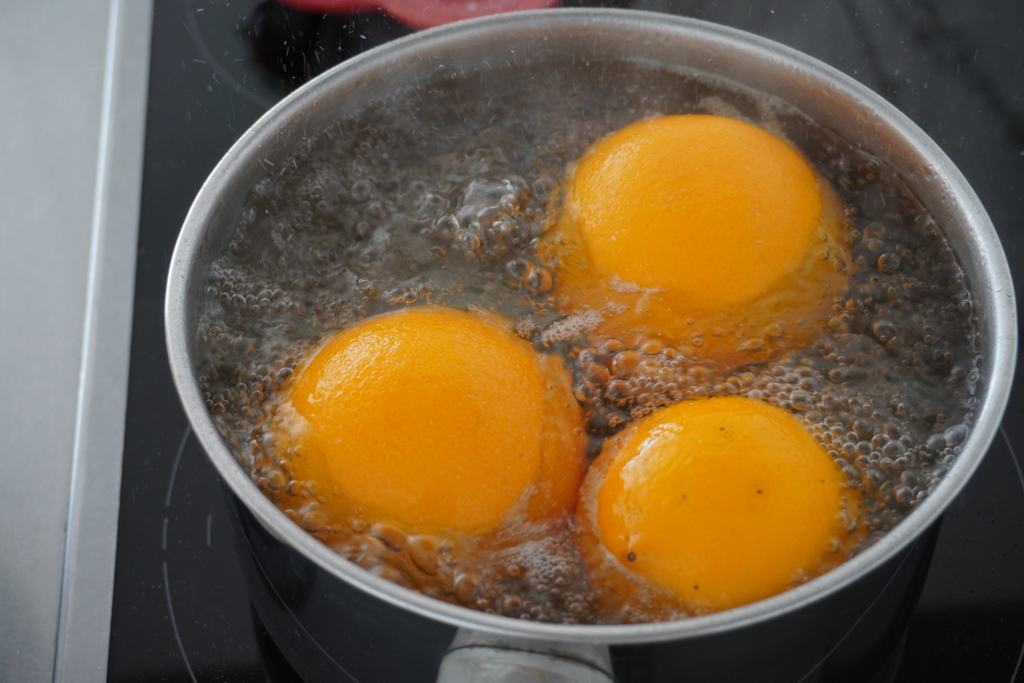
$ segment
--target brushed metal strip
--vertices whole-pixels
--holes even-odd
[[[54,665],[54,681],[106,681],[127,389],[137,234],[140,200],[151,25],[151,0],[110,0],[103,90],[87,283],[63,578]]]
[[[110,0],[52,0],[40,3],[5,3],[4,21],[0,23],[0,210],[3,245],[0,251],[0,362],[3,371],[3,390],[0,397],[0,565],[0,681],[52,681],[63,574],[83,330],[93,207]]]

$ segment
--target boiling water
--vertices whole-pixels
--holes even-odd
[[[924,499],[953,462],[971,425],[980,360],[969,295],[960,269],[936,225],[892,171],[776,101],[702,78],[625,62],[551,62],[531,65],[532,80],[496,68],[467,76],[448,74],[398,93],[321,132],[254,187],[228,248],[210,269],[199,331],[202,391],[222,435],[259,486],[291,519],[344,556],[374,573],[441,599],[513,617],[573,623],[641,621],[686,616],[679,606],[638,594],[633,605],[592,591],[566,519],[500,536],[485,547],[468,547],[458,539],[411,535],[373,520],[328,518],[317,501],[315,484],[291,479],[288,452],[279,451],[269,433],[283,386],[307,352],[328,335],[370,315],[421,303],[490,309],[515,321],[515,331],[543,352],[560,354],[573,375],[576,395],[586,414],[591,456],[599,452],[603,439],[658,407],[697,397],[736,395],[764,400],[796,413],[839,465],[852,487],[863,491],[864,516],[850,522],[861,540],[843,553],[854,554],[886,532]],[[559,183],[567,165],[597,139],[639,118],[687,112],[710,112],[746,118],[790,140],[830,180],[848,208],[853,275],[846,296],[835,299],[826,330],[814,346],[767,362],[729,368],[701,361],[699,347],[672,347],[657,338],[589,340],[587,315],[568,320],[557,311],[552,293],[557,273],[534,252],[557,206]]]

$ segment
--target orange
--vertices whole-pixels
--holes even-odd
[[[392,523],[408,531],[453,531],[477,534],[494,529],[518,516],[524,520],[539,520],[559,515],[574,506],[583,464],[579,409],[572,397],[570,380],[558,359],[538,354],[497,320],[442,307],[420,307],[373,317],[331,337],[303,366],[287,391],[286,418],[280,422],[295,452],[290,466],[295,480],[315,482],[322,504],[335,519],[357,516],[368,521]]]
[[[567,173],[562,211],[546,247],[557,263],[558,291],[569,313],[594,308],[606,317],[601,333],[617,337],[634,331],[693,346],[712,359],[728,361],[738,354],[753,354],[752,360],[762,359],[790,343],[805,344],[831,306],[831,297],[845,288],[848,251],[842,240],[842,206],[829,186],[789,144],[756,126],[733,119],[709,115],[675,115],[636,122],[600,140]]]
[[[592,534],[603,549],[600,555],[617,567],[675,594],[693,611],[714,611],[742,605],[779,593],[797,581],[820,572],[839,547],[839,539],[845,535],[841,513],[855,502],[844,486],[844,477],[835,463],[795,417],[784,410],[753,399],[731,397],[685,401],[651,414],[608,442],[584,481],[579,514],[581,526]]]

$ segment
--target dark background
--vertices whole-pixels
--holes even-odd
[[[200,184],[221,156],[259,115],[300,83],[346,57],[411,31],[380,13],[353,17],[306,15],[273,2],[246,0],[156,0],[155,7],[127,423],[108,678],[112,681],[296,681],[254,618],[241,582],[217,478],[190,433],[171,381],[163,338],[162,310],[167,267],[178,231]],[[564,2],[563,6],[615,6],[668,12],[737,27],[801,50],[850,75],[892,102],[927,132],[961,169],[986,207],[1002,239],[1014,273],[1024,281],[1021,217],[1024,213],[1024,1],[965,2],[961,0],[787,0],[641,1],[606,3]],[[1020,671],[1024,642],[1024,478],[1014,447],[1024,456],[1024,391],[1017,382],[1001,432],[973,480],[946,514],[927,584],[909,628],[896,682],[1024,680]]]

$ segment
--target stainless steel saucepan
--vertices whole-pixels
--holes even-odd
[[[354,58],[309,83],[269,111],[231,148],[203,186],[186,219],[171,264],[166,304],[166,330],[174,379],[193,428],[223,480],[235,521],[240,556],[254,604],[272,637],[297,671],[309,681],[621,681],[759,681],[872,680],[896,646],[921,589],[940,517],[979,464],[997,430],[1008,397],[1016,353],[1016,312],[1008,266],[995,232],[979,200],[950,160],[920,129],[887,102],[848,77],[800,53],[752,35],[698,21],[639,12],[552,10],[501,15],[448,26],[404,38]],[[489,63],[515,61],[527,75],[531,61],[552,55],[629,60],[670,68],[693,69],[780,98],[893,168],[932,214],[953,248],[974,294],[984,363],[975,424],[954,466],[928,498],[882,540],[828,574],[772,598],[720,613],[663,623],[588,626],[529,622],[470,610],[435,600],[374,576],[337,555],[296,526],[260,492],[221,439],[208,412],[197,379],[197,327],[208,269],[229,241],[251,189],[266,173],[267,164],[287,158],[306,137],[400,88],[423,82],[442,70],[472,72]]]

